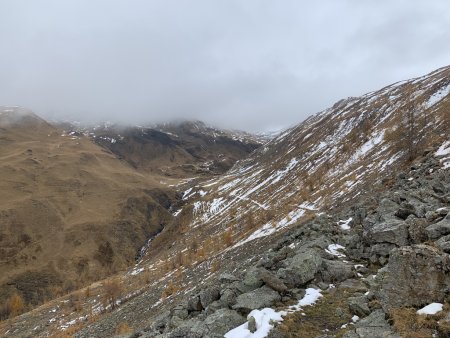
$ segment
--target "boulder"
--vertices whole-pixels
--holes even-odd
[[[390,252],[397,247],[395,244],[387,243],[377,243],[379,244],[374,244],[369,247],[368,246],[369,256],[389,256]],[[377,258],[374,259],[377,260]]]
[[[184,305],[184,304],[180,304],[176,306],[175,306],[172,311],[172,315],[184,320],[188,318],[188,311],[187,306]]]
[[[360,317],[366,317],[371,312],[368,306],[368,301],[366,297],[364,296],[360,296],[358,297],[352,297],[348,298],[348,305],[351,312],[356,315]]]
[[[239,291],[240,293],[244,293],[252,291],[261,287],[264,283],[261,275],[263,270],[265,270],[264,268],[256,267],[250,267],[245,274],[244,278],[242,282],[237,282],[233,283]]]
[[[186,321],[183,326],[178,327],[173,330],[166,335],[167,338],[203,338],[204,336],[203,334],[195,332],[192,331],[192,327],[193,327],[195,323],[190,321]]]
[[[217,287],[210,287],[200,292],[199,299],[200,297],[200,302],[203,308],[206,309],[208,305],[217,300],[220,298],[220,289]]]
[[[398,210],[400,206],[395,202],[388,198],[383,198],[380,202],[378,207],[377,210],[379,214],[384,215],[393,214]]]
[[[364,318],[355,324],[356,329],[355,330],[356,336],[343,336],[346,337],[355,337],[364,338],[368,337],[375,338],[400,338],[400,335],[394,332],[385,318],[385,313],[381,310],[376,310],[368,316]]]
[[[412,204],[403,202],[401,205],[401,206],[394,214],[395,216],[404,220],[405,220],[411,215],[415,215],[416,213],[415,207]]]
[[[355,275],[352,265],[340,261],[332,260],[323,260],[323,269],[321,272],[322,278],[324,282],[329,283],[340,282],[356,276]]]
[[[281,300],[279,293],[266,286],[260,288],[244,294],[238,296],[236,304],[232,308],[242,313],[247,314],[254,309],[258,309],[272,306],[276,302]]]
[[[203,323],[206,328],[206,333],[203,337],[223,337],[226,333],[232,329],[241,325],[246,322],[246,319],[234,310],[226,309],[220,309],[206,318]]]
[[[252,333],[254,333],[257,329],[257,327],[255,317],[251,316],[249,317],[248,318],[248,330]]]
[[[413,244],[419,244],[424,242],[429,239],[428,238],[427,232],[425,230],[429,222],[425,219],[413,218],[407,218],[406,222],[408,229],[409,236],[412,243]]]
[[[450,235],[449,235],[442,237],[435,242],[441,249],[442,250],[447,253],[450,253]]]
[[[187,308],[189,312],[194,311],[201,311],[203,308],[200,299],[199,295],[196,295],[189,298],[187,306]]]
[[[231,289],[225,289],[221,291],[220,303],[221,302],[224,306],[229,307],[230,307],[236,303],[236,301],[237,295],[235,290]]]
[[[318,252],[312,249],[309,249],[305,251],[296,255],[290,259],[286,263],[286,268],[282,268],[278,270],[277,275],[280,278],[286,283],[292,286],[301,286],[314,279],[315,274],[319,271],[322,265],[322,259]]]
[[[314,248],[322,250],[326,249],[332,242],[329,238],[325,236],[321,236],[321,237],[314,239],[309,239],[301,243],[300,245],[296,246],[295,250],[297,254],[300,253],[307,251],[307,249],[314,249]]]
[[[408,231],[405,222],[393,219],[380,223],[376,223],[371,227],[365,231],[364,236],[367,242],[371,243],[389,243],[394,244],[398,246],[403,246],[408,244]]]
[[[271,272],[264,269],[261,273],[261,278],[265,285],[266,285],[272,289],[280,293],[285,293],[288,289],[281,279],[276,276]]]
[[[445,235],[446,235],[450,234],[450,215],[447,215],[444,219],[439,222],[438,222],[427,227],[426,230],[427,234],[430,239],[437,239]]]
[[[394,308],[405,306],[412,306],[416,307],[425,305],[431,302],[442,302],[449,289],[450,281],[449,271],[450,267],[450,261],[449,256],[436,248],[421,244],[408,247],[404,247],[393,250],[390,255],[389,262],[384,268],[380,269],[373,283],[374,292],[377,298],[386,312]]]

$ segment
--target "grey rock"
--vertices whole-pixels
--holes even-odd
[[[200,302],[203,308],[206,309],[208,305],[217,300],[220,298],[220,289],[217,287],[212,286],[200,292],[199,299],[200,297]]]
[[[260,288],[244,294],[238,296],[236,304],[232,308],[242,313],[247,314],[252,310],[271,306],[276,302],[281,300],[279,293],[266,286]]]
[[[297,254],[302,253],[308,250],[309,249],[313,249],[315,248],[323,250],[327,248],[332,242],[329,238],[325,236],[320,237],[312,240],[308,240],[301,244],[295,248],[295,253]]]
[[[172,316],[170,320],[170,327],[173,328],[177,328],[181,326],[185,323],[184,320],[179,317],[175,316]]]
[[[352,331],[347,332],[341,337],[344,338],[361,338],[354,330]]]
[[[427,211],[425,215],[426,220],[430,222],[431,222],[437,219],[438,217],[439,219],[439,214],[435,211]]]
[[[388,198],[382,198],[379,205],[378,210],[379,213],[383,215],[392,214],[396,212],[399,209],[400,205]]]
[[[352,270],[353,266],[349,264],[340,261],[328,260],[323,260],[323,269],[321,272],[322,278],[324,282],[329,283],[340,282],[346,280],[350,278],[355,277],[354,271]]]
[[[412,243],[413,244],[419,244],[424,242],[429,239],[428,238],[427,232],[425,230],[429,222],[425,219],[414,218],[410,218],[406,220],[406,222],[408,229],[409,236]]]
[[[444,219],[439,222],[436,223],[431,225],[426,228],[426,231],[430,239],[436,239],[441,237],[442,236],[450,234],[450,215],[447,215]]]
[[[201,311],[203,308],[200,299],[199,295],[196,295],[189,298],[187,306],[188,311]]]
[[[188,311],[186,306],[182,304],[175,306],[172,311],[172,315],[180,318],[183,319],[183,320],[188,318]]]
[[[374,244],[369,247],[369,255],[371,256],[375,256],[375,260],[372,262],[376,262],[378,260],[377,256],[389,256],[390,252],[395,248],[397,248],[398,247],[394,244],[390,243],[377,243],[379,244]]]
[[[242,284],[242,287],[239,289],[243,292],[246,292],[254,290],[262,286],[264,283],[262,279],[262,271],[266,269],[255,267],[251,267],[245,274]]]
[[[355,330],[358,337],[385,338],[400,338],[400,336],[394,332],[385,318],[385,313],[381,310],[376,310],[368,316],[364,318],[355,324],[356,330]]]
[[[377,298],[385,311],[390,311],[391,309],[403,306],[423,306],[431,301],[438,302],[442,302],[449,289],[450,281],[449,273],[450,263],[449,255],[443,253],[436,248],[421,244],[408,247],[403,247],[392,251],[390,257],[389,262],[384,268],[380,269],[375,279],[373,286],[373,290]]]
[[[394,213],[395,216],[404,220],[405,220],[411,215],[415,215],[416,213],[415,207],[412,204],[408,203],[402,203],[401,207]]]
[[[249,316],[251,317],[248,317],[248,330],[252,333],[253,333],[257,330],[256,321],[254,317],[253,316]]]
[[[221,294],[220,301],[224,306],[229,307],[230,307],[236,303],[236,301],[237,295],[235,290],[231,289],[224,289]]]
[[[167,338],[202,338],[203,336],[202,334],[196,333],[191,331],[191,326],[182,326],[175,329],[166,335]]]
[[[370,243],[389,243],[394,244],[398,246],[403,246],[408,244],[408,231],[405,222],[391,219],[382,223],[376,223],[364,233],[366,240]]]
[[[406,174],[404,172],[400,172],[397,176],[398,179],[406,179]]]
[[[208,305],[208,306],[205,310],[206,315],[208,316],[212,314],[218,310],[222,308],[228,307],[221,302],[219,301],[215,301]]]
[[[245,323],[246,319],[234,310],[226,309],[219,309],[213,314],[207,317],[204,322],[204,326],[206,326],[206,331],[208,332],[204,337],[223,337],[225,333],[226,333],[232,329],[241,325]]]
[[[435,242],[444,252],[449,253],[450,253],[450,235],[448,235],[443,237],[442,237]]]
[[[345,281],[344,281],[341,283],[339,285],[340,288],[344,288],[353,290],[353,292],[359,292],[363,293],[367,291],[367,287],[365,283],[359,279],[349,279]]]
[[[271,272],[266,270],[262,270],[264,271],[261,271],[261,278],[265,285],[269,286],[271,288],[276,291],[281,293],[285,293],[288,289],[281,279],[280,279]]]
[[[437,208],[436,213],[440,216],[445,217],[446,215],[450,213],[450,208],[447,207],[443,207],[438,209]]]
[[[368,306],[368,301],[365,296],[360,296],[358,297],[352,297],[348,298],[348,305],[351,312],[356,315],[360,317],[364,317],[370,314],[370,310]]]
[[[219,277],[220,284],[221,283],[230,283],[241,280],[232,274],[228,273],[222,273]]]
[[[277,273],[278,277],[285,281],[285,283],[289,284],[293,286],[301,286],[312,280],[321,267],[322,263],[322,259],[320,255],[314,249],[309,249],[304,252],[296,255],[290,259],[287,263],[287,267],[279,269]]]

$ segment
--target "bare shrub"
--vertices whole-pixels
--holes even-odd
[[[103,297],[103,301],[105,306],[110,305],[113,310],[116,306],[117,302],[121,296],[123,291],[122,287],[118,279],[117,278],[113,278],[113,279],[106,281],[103,285],[104,293]]]

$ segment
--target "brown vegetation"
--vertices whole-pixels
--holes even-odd
[[[402,337],[415,338],[423,338],[432,337],[434,331],[438,331],[442,337],[450,337],[450,324],[446,321],[442,320],[447,311],[442,311],[434,315],[421,315],[417,314],[417,310],[413,308],[400,308],[398,309],[392,310],[390,314],[392,318],[394,328],[399,332]],[[445,305],[445,309],[449,310],[449,304]]]
[[[105,307],[109,305],[113,310],[116,306],[116,302],[121,298],[123,292],[123,288],[118,278],[114,278],[104,282],[103,287],[104,290],[103,301]]]

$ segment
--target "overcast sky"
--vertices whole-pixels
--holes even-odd
[[[314,1],[284,0],[19,0],[0,0],[0,105],[18,105],[30,108],[42,116],[83,120],[106,120],[139,123],[177,119],[199,119],[217,126],[255,131],[275,129],[292,125],[348,96],[357,96],[396,81],[421,75],[450,63],[450,2],[446,0],[320,0]]]

